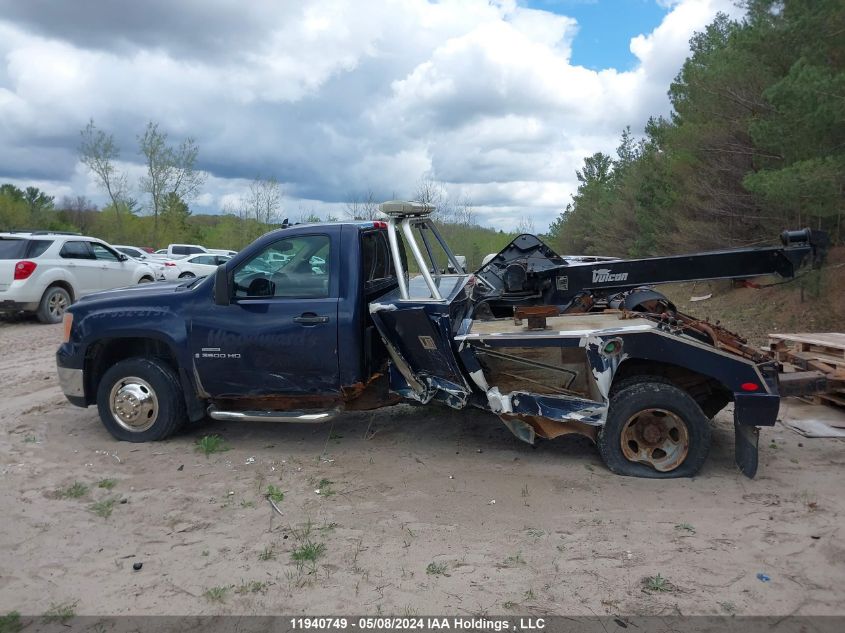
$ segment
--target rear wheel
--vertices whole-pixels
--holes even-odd
[[[109,432],[116,438],[123,441],[140,442],[163,440],[175,433],[186,421],[186,406],[178,378],[172,368],[162,361],[142,358],[131,358],[116,363],[105,372],[98,387],[97,404],[101,420]]]
[[[194,278],[195,276],[196,275],[191,272],[184,272],[179,275],[180,280],[181,279]]]
[[[70,294],[64,288],[57,286],[52,286],[47,289],[42,297],[37,313],[37,318],[43,323],[58,323],[62,321],[65,310],[70,306],[72,302]]]
[[[698,472],[706,459],[710,445],[710,427],[708,419],[693,398],[680,388],[658,377],[645,377],[627,384],[612,395],[607,419],[597,438],[598,449],[608,468],[616,474],[649,478],[691,477]]]

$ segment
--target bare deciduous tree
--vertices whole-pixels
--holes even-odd
[[[351,219],[362,220],[373,220],[381,217],[376,198],[374,193],[370,187],[363,194],[353,194],[347,197],[349,198],[345,204],[346,213]]]
[[[463,195],[457,200],[456,204],[452,206],[452,218],[455,223],[466,226],[473,226],[477,224],[477,216],[475,208],[471,200],[467,195]]]
[[[443,216],[443,204],[445,200],[445,192],[441,183],[430,177],[423,177],[418,181],[413,198],[414,201],[428,205],[435,209],[433,216],[439,219]]]
[[[79,149],[80,160],[96,177],[100,186],[108,195],[119,221],[121,207],[125,205],[130,208],[134,206],[128,194],[127,178],[125,173],[120,172],[115,164],[119,157],[119,149],[112,134],[107,134],[95,126],[92,118],[81,132],[81,141]]]
[[[279,221],[282,208],[282,190],[280,185],[274,177],[266,178],[256,177],[250,185],[246,202],[252,219],[263,225],[273,224]]]
[[[534,234],[536,230],[534,220],[529,216],[523,215],[520,219],[516,227],[516,232],[520,234],[526,233],[529,234]]]
[[[64,212],[72,224],[78,227],[84,233],[88,233],[87,229],[93,222],[95,213],[97,209],[96,205],[86,197],[81,195],[75,196],[64,196],[61,201],[58,207],[60,211]]]
[[[167,134],[158,130],[158,124],[150,121],[143,134],[138,137],[140,153],[144,155],[147,172],[140,182],[141,190],[150,195],[150,207],[154,215],[154,241],[157,237],[159,216],[169,196],[176,196],[187,202],[197,195],[206,178],[205,172],[199,171],[195,167],[199,149],[192,138],[187,138],[175,149],[167,144]]]

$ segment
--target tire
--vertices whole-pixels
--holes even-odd
[[[711,441],[711,433],[709,420],[695,401],[689,394],[663,378],[649,376],[629,379],[620,384],[620,388],[612,391],[606,423],[599,431],[596,442],[600,455],[609,469],[616,474],[647,478],[669,478],[690,477],[696,474],[706,461]]]
[[[39,321],[46,324],[53,324],[61,322],[65,311],[72,303],[72,299],[68,291],[59,286],[52,286],[47,288],[41,300],[36,314]]]
[[[154,279],[148,276],[144,276],[139,280],[138,284],[153,283]]]
[[[108,431],[119,441],[144,442],[164,440],[178,431],[185,423],[187,418],[185,402],[178,377],[171,367],[162,361],[136,357],[118,362],[105,372],[97,388],[97,405],[101,420]]]
[[[191,272],[184,272],[179,275],[179,279],[183,279],[194,278],[197,276]]]

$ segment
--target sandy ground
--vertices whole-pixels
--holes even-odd
[[[0,612],[15,610],[29,616],[67,607],[79,614],[207,614],[211,613],[312,614],[626,614],[845,614],[845,444],[841,440],[804,438],[780,426],[762,431],[760,475],[753,481],[739,475],[732,463],[733,439],[728,417],[717,420],[712,454],[701,475],[692,480],[650,481],[617,477],[606,471],[589,441],[568,437],[532,448],[517,441],[496,419],[482,413],[402,406],[372,415],[345,415],[331,426],[206,423],[167,442],[143,445],[114,442],[101,425],[94,409],[75,409],[63,399],[54,376],[53,357],[61,328],[27,321],[0,324]],[[231,450],[206,457],[194,449],[198,437],[219,433]],[[285,492],[276,516],[263,494],[271,484]],[[643,591],[643,578],[659,574],[668,581],[663,592]],[[321,554],[315,562],[295,563],[293,554],[309,544]],[[104,519],[93,511],[95,503],[114,499],[111,515]],[[86,485],[78,498],[61,496],[76,481]],[[103,479],[115,480],[113,489],[97,487]],[[813,408],[798,409],[798,415],[813,415]]]

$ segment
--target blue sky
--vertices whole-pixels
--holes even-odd
[[[572,63],[596,70],[611,68],[627,70],[635,66],[638,60],[631,52],[629,46],[631,38],[651,31],[661,23],[669,9],[654,0],[528,0],[520,4],[525,6],[575,18],[580,26],[572,47]]]

